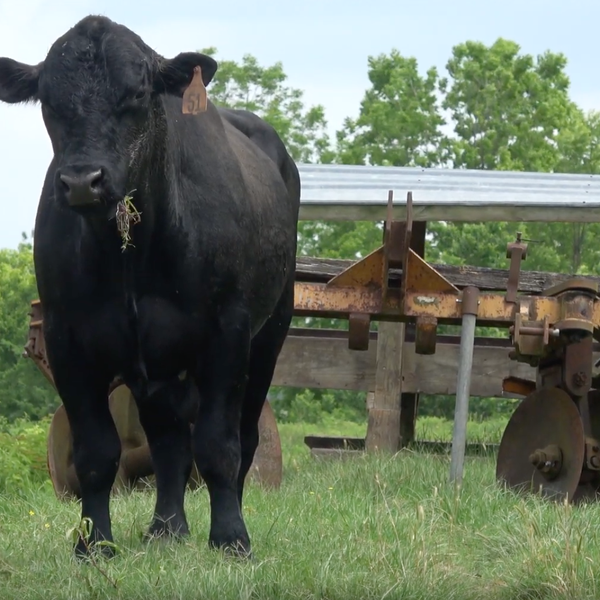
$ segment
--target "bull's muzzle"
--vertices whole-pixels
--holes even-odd
[[[101,186],[104,175],[102,169],[95,169],[76,173],[62,173],[59,178],[62,184],[64,194],[69,205],[73,207],[80,207],[100,203]]]

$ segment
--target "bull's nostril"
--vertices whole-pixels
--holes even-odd
[[[65,175],[60,175],[60,180],[64,189],[66,192],[70,191],[73,179]]]
[[[70,170],[68,174],[61,173],[59,177],[62,191],[70,205],[74,206],[78,205],[80,206],[99,202],[102,191],[100,188],[104,179],[104,172],[102,168],[92,170],[79,168],[74,171]]]
[[[92,189],[98,186],[101,182],[103,178],[103,173],[101,169],[97,171],[90,174],[90,186]]]

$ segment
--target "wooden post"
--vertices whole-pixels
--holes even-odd
[[[367,452],[379,451],[396,453],[400,448],[400,427],[402,375],[402,354],[405,332],[405,323],[391,322],[380,322],[378,330],[377,357],[375,383],[375,389],[372,406],[369,410],[367,431],[365,446]]]
[[[415,439],[415,433],[418,403],[418,394],[412,393],[401,393],[400,436],[400,447],[402,448],[406,446]],[[413,223],[410,247],[423,259],[425,256],[425,247],[427,223],[424,221],[417,221]],[[405,326],[405,332],[409,328]]]
[[[401,400],[400,433],[400,443],[402,449],[415,440],[416,419],[418,406],[419,397],[419,393],[401,393]]]

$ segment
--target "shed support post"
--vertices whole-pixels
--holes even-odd
[[[401,396],[400,433],[400,443],[402,449],[415,440],[416,421],[419,398],[419,393],[402,393]]]
[[[404,342],[405,328],[404,323],[394,322],[379,322],[378,334],[375,388],[372,405],[368,412],[368,422],[365,446],[367,452],[379,451],[395,453],[400,449],[400,430],[402,374],[402,354]]]

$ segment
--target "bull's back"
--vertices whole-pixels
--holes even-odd
[[[219,290],[229,289],[232,296],[248,298],[255,323],[259,323],[271,313],[294,269],[296,250],[297,222],[299,199],[299,182],[294,184],[294,172],[285,180],[287,152],[277,159],[279,138],[263,141],[260,145],[228,120],[222,118],[212,105],[206,113],[190,119],[181,118],[180,103],[175,106],[171,126],[176,147],[171,149],[172,158],[187,177],[176,176],[180,206],[184,214],[179,220],[187,228],[189,235],[183,237],[193,243],[183,251],[187,257],[180,278],[198,278],[191,287],[206,290],[206,279],[212,280]],[[198,261],[207,261],[201,270]]]
[[[225,127],[230,137],[234,138],[236,134],[231,130],[234,129],[252,142],[253,146],[269,157],[276,167],[288,191],[290,201],[296,212],[296,218],[299,207],[300,199],[300,179],[298,170],[285,145],[274,128],[260,117],[250,111],[237,109],[219,108],[218,110],[223,120],[232,127]]]

